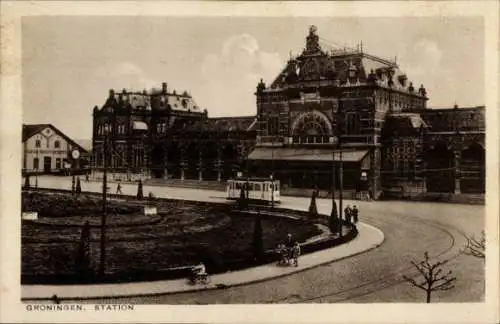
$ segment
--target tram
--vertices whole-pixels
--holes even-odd
[[[244,189],[245,198],[248,198],[250,203],[269,204],[280,204],[280,184],[279,180],[272,180],[264,178],[241,178],[237,179],[231,179],[227,181],[226,190],[226,200],[240,200],[242,188]]]

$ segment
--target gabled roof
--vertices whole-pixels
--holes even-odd
[[[88,153],[88,151],[80,145],[66,135],[61,131],[55,127],[51,124],[23,124],[22,135],[22,141],[24,142],[28,139],[32,137],[34,135],[40,132],[44,129],[48,127],[52,129],[53,131],[62,137],[67,141],[73,146],[77,147],[80,151],[84,153]]]
[[[49,124],[23,124],[22,133],[22,139],[23,143],[25,141],[37,133],[41,131],[47,127],[51,127],[51,125]]]

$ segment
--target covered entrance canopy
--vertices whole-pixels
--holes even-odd
[[[329,149],[294,148],[280,148],[258,147],[249,154],[247,158],[249,160],[275,160],[292,161],[331,162],[334,157],[334,161],[340,161],[341,153],[342,150],[342,161],[347,162],[360,162],[369,159],[365,158],[368,154],[369,150],[363,149],[337,149],[333,150]]]
[[[351,148],[335,149],[335,150],[323,148],[257,147],[247,157],[247,167],[249,174],[257,176],[268,176],[272,174],[282,183],[289,187],[302,188],[318,188],[322,190],[330,190],[332,187],[332,180],[335,179],[335,187],[339,189],[339,167],[333,168],[332,161],[337,165],[341,160],[341,154],[344,163],[343,174],[343,188],[347,188],[361,190],[366,179],[366,171],[370,169],[370,158],[369,149]],[[332,173],[335,169],[336,176],[334,178]]]

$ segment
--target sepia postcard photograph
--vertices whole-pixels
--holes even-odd
[[[2,322],[290,323],[499,323],[498,98],[498,1],[283,2],[111,1],[96,2],[34,1],[5,1],[2,5],[0,148],[1,278],[0,317]]]

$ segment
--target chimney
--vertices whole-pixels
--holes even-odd
[[[163,94],[167,94],[167,84],[168,83],[164,82],[162,84],[162,92]]]

